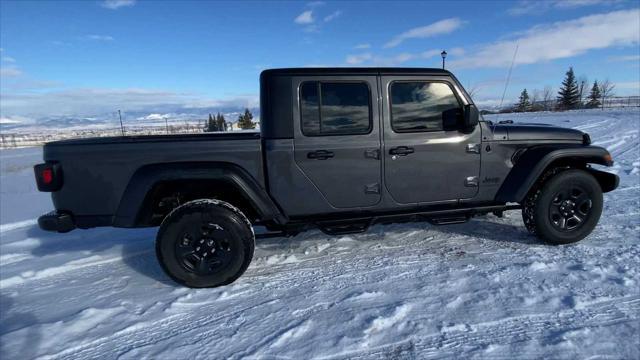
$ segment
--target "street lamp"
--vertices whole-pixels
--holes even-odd
[[[447,53],[444,49],[441,53],[442,59],[442,69],[445,69],[445,59],[447,55]]]

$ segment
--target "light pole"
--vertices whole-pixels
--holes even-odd
[[[447,53],[444,49],[441,53],[442,61],[442,69],[445,69],[445,59],[447,55]]]

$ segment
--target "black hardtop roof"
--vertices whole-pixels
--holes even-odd
[[[311,67],[305,67],[303,68],[281,68],[269,69],[262,71],[261,76],[288,75],[334,75],[357,74],[373,74],[377,75],[394,74],[420,74],[443,75],[452,75],[449,71],[437,68],[426,68],[394,67]]]

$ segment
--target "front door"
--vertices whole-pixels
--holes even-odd
[[[380,201],[381,171],[379,117],[376,76],[347,77],[324,77],[293,78],[294,94],[298,94],[298,101],[294,108],[294,140],[295,162],[308,178],[323,195],[329,204],[336,208],[353,208],[373,206]]]
[[[402,204],[416,203],[453,202],[459,199],[466,199],[474,197],[478,190],[478,178],[480,170],[480,147],[481,135],[479,125],[472,131],[446,130],[443,126],[443,111],[459,108],[461,112],[466,101],[448,77],[428,76],[415,77],[403,76],[383,76],[382,81],[385,120],[384,125],[384,138],[385,184],[393,199]]]

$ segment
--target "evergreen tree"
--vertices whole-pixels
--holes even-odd
[[[597,81],[598,80],[595,80],[590,93],[588,97],[587,107],[592,108],[596,108],[600,106],[601,104],[600,100],[601,96],[600,87]]]
[[[227,124],[223,114],[218,113],[216,116],[216,121],[217,125],[221,132],[222,131],[227,131]]]
[[[216,123],[211,114],[209,114],[209,116],[207,124],[205,131],[210,132],[218,131],[217,123]]]
[[[571,66],[567,72],[566,71],[566,76],[558,93],[558,105],[563,109],[574,109],[578,107],[580,103],[580,97],[579,88],[575,77],[574,72]]]
[[[531,105],[528,93],[526,89],[526,87],[521,93],[517,107],[517,111],[520,112],[525,112],[530,110]]]
[[[244,113],[239,116],[238,121],[238,126],[239,128],[244,130],[249,129],[255,129],[256,125],[257,124],[251,120],[253,120],[253,116],[249,109],[247,108]]]

